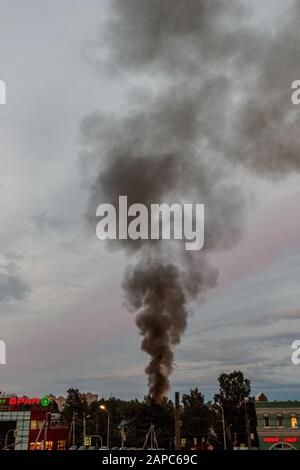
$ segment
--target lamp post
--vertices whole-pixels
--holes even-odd
[[[222,405],[220,404],[222,403],[216,402],[216,405],[220,407],[222,412],[222,422],[223,434],[224,450],[227,450],[226,437],[225,424],[224,409]]]
[[[103,405],[99,405],[101,406],[99,408],[107,413],[107,449],[109,449],[109,444],[110,438],[109,440],[110,428],[110,413],[108,409]]]

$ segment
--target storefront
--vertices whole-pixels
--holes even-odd
[[[257,419],[257,431],[259,438],[259,446],[261,450],[300,450],[300,401],[277,401],[269,402],[264,395],[265,399],[261,401],[256,401],[255,404]]]
[[[47,397],[39,398],[36,397],[32,398],[0,395],[0,450],[5,448],[13,450],[66,450],[69,432],[68,426],[63,426],[60,420],[60,414],[51,412],[51,402]]]

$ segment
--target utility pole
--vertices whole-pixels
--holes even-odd
[[[86,420],[91,417],[89,414],[88,416],[84,410],[83,415],[83,443],[85,446],[86,430]]]
[[[46,420],[43,420],[42,424],[40,426],[37,436],[35,440],[34,446],[34,450],[36,450],[37,443],[38,443],[43,430],[45,425]]]
[[[250,431],[249,418],[247,407],[247,403],[250,402],[245,398],[244,402],[245,418],[245,422],[247,439],[248,449],[251,449],[252,447],[252,443]]]
[[[48,426],[48,413],[46,413],[45,425],[44,432],[44,447],[43,445],[44,449],[42,450],[47,450],[47,442]]]
[[[84,410],[83,415],[83,442],[85,446],[86,429],[86,414]]]
[[[76,417],[77,413],[75,412],[73,412],[72,427],[72,445],[75,446],[75,433],[76,421]]]
[[[219,406],[221,406],[222,414],[222,422],[223,432],[224,448],[225,452],[227,450],[226,435],[225,420],[224,409],[222,405]]]
[[[99,421],[98,410],[97,408],[96,417],[96,434],[100,433],[99,432]]]
[[[110,413],[111,412],[107,411],[107,449],[111,448],[110,447]]]
[[[146,435],[145,441],[143,445],[143,449],[146,449],[149,438],[150,438],[150,449],[158,449],[158,444],[155,431],[155,425],[153,424],[151,424],[149,429]]]
[[[180,450],[181,448],[181,433],[180,424],[181,426],[180,417],[180,403],[179,392],[175,392],[175,417],[174,415],[175,421],[175,450]]]

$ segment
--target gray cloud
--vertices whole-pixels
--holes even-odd
[[[280,322],[284,323],[286,327],[288,327],[286,323],[295,320],[299,320],[300,316],[300,311],[296,309],[288,311],[270,311],[261,313],[261,312],[251,314],[251,315],[248,314],[243,316],[226,318],[225,320],[219,319],[217,323],[212,323],[207,326],[205,326],[199,331],[199,335],[200,334],[205,332],[210,333],[216,332],[216,329],[220,333],[229,327],[243,328],[244,327],[263,327],[265,332],[267,326],[274,326]]]
[[[112,396],[121,397],[129,399],[133,398],[132,390],[134,385],[136,392],[135,396],[142,398],[146,391],[143,378],[141,375],[128,375],[124,377],[114,375],[100,374],[100,375],[80,377],[68,377],[64,380],[57,381],[66,388],[71,386],[83,390],[95,390],[100,393],[100,396],[107,397]]]
[[[37,215],[33,215],[30,217],[30,221],[32,222],[39,233],[44,234],[45,232],[61,230],[65,228],[66,228],[66,222],[64,219],[60,219],[56,217],[51,216],[44,212]]]
[[[6,303],[12,300],[22,301],[26,299],[31,290],[29,284],[25,281],[20,273],[19,267],[12,261],[10,261],[1,265],[0,266],[0,303]]]

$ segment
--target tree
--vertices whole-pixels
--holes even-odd
[[[250,380],[244,377],[244,374],[240,371],[235,371],[229,374],[223,373],[218,377],[219,387],[219,392],[214,397],[215,404],[219,403],[223,407],[226,426],[226,435],[228,446],[232,447],[242,442],[246,443],[247,441],[245,433],[245,399],[249,398],[251,390],[250,384]]]
[[[136,438],[136,444],[138,447],[142,447],[144,443],[146,435],[149,429],[151,424],[155,424],[155,431],[159,446],[160,447],[168,449],[173,445],[174,429],[174,407],[173,402],[165,398],[159,403],[156,402],[152,396],[148,395],[144,397],[144,401],[140,403],[140,406],[132,420],[135,430]]]
[[[83,444],[83,415],[88,409],[86,400],[85,396],[76,389],[71,388],[67,392],[67,396],[64,408],[62,413],[62,417],[64,421],[70,425],[72,421],[73,417],[73,413],[76,413],[75,419],[76,425],[75,427],[76,431],[75,435],[76,445]]]
[[[225,404],[229,403],[234,405],[238,405],[246,398],[250,396],[251,389],[250,384],[250,380],[244,377],[244,374],[240,371],[235,371],[229,374],[223,373],[218,377],[219,387],[219,393],[215,395],[215,401],[219,401],[221,404]]]
[[[59,413],[59,410],[58,405],[55,401],[51,399],[49,404],[47,408],[47,411],[53,413]]]
[[[183,394],[182,399],[183,409],[181,417],[183,422],[182,431],[182,437],[187,438],[187,447],[193,446],[193,439],[197,438],[198,445],[200,445],[203,438],[206,440],[210,423],[210,414],[209,407],[205,404],[204,400],[204,396],[197,388],[191,389],[189,394]]]

